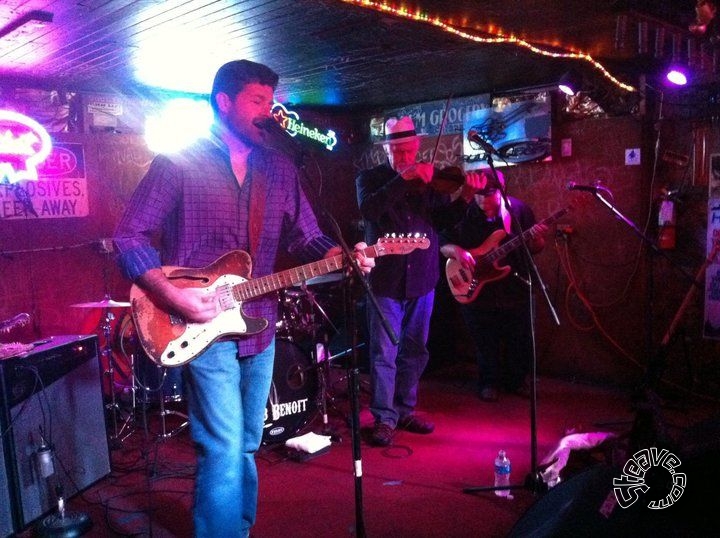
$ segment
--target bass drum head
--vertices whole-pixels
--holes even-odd
[[[275,354],[272,383],[265,413],[263,444],[272,444],[283,442],[292,437],[312,419],[317,408],[317,398],[318,388],[317,371],[312,364],[309,354],[304,352],[299,346],[292,342],[278,338],[275,343]]]

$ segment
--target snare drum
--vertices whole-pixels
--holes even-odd
[[[312,363],[309,354],[304,352],[298,345],[290,341],[282,339],[276,339],[275,357],[272,382],[265,412],[263,439],[263,444],[272,444],[286,441],[293,436],[310,421],[317,409],[318,382],[316,369]]]

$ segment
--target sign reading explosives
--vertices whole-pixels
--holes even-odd
[[[88,202],[88,193],[83,148],[81,144],[55,144],[44,162],[36,168],[36,180],[18,182],[0,181],[0,220],[21,219],[85,217],[89,215]]]
[[[322,144],[328,151],[332,151],[337,143],[336,133],[332,130],[328,130],[325,134],[316,127],[311,127],[304,124],[300,119],[298,114],[293,111],[288,111],[281,103],[276,103],[272,108],[271,113],[274,118],[291,136],[295,136],[299,135]]]

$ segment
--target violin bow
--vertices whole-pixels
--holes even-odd
[[[435,142],[435,146],[433,152],[430,164],[434,166],[441,136],[443,134],[446,123],[449,110],[449,106],[452,98],[452,94],[449,94],[445,106],[441,123],[437,137]]]

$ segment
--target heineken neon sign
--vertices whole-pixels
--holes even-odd
[[[50,136],[42,125],[28,116],[9,110],[0,110],[0,183],[13,184],[25,180],[38,180],[37,168],[50,154],[52,147]]]
[[[307,125],[300,120],[299,116],[296,112],[287,110],[281,103],[275,103],[271,111],[272,117],[292,136],[302,136],[323,145],[328,151],[332,151],[337,143],[337,137],[335,132],[329,129],[325,132],[321,132],[317,127]]]

